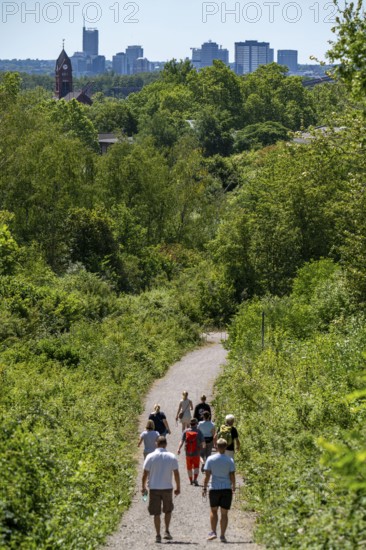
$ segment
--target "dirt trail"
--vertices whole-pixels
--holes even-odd
[[[140,432],[144,429],[148,415],[153,409],[154,403],[160,403],[162,411],[166,414],[172,433],[168,438],[168,450],[176,453],[181,434],[181,428],[175,424],[175,417],[182,391],[186,389],[194,405],[198,403],[201,394],[205,393],[209,404],[212,396],[213,383],[226,359],[226,352],[220,342],[225,337],[225,333],[212,333],[207,336],[207,345],[188,354],[172,366],[164,378],[155,382],[146,399],[145,411],[140,420]],[[163,541],[163,544],[192,545],[198,548],[211,548],[223,545],[216,541],[205,541],[210,530],[209,519],[209,502],[202,499],[202,488],[189,485],[185,464],[184,451],[178,459],[181,479],[181,494],[175,498],[175,509],[172,516],[170,530],[173,537],[173,541]],[[140,490],[143,459],[141,447],[139,453],[138,477],[136,483],[135,494],[130,509],[124,514],[117,532],[108,539],[104,549],[135,550],[146,550],[159,547],[155,542],[155,531],[153,525],[153,518],[149,516],[146,503],[142,501]],[[254,550],[261,548],[253,542],[252,534],[255,518],[253,514],[239,511],[240,487],[229,515],[229,524],[226,535],[229,543],[244,548]],[[202,486],[202,473],[198,479]]]

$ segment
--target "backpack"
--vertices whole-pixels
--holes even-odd
[[[219,432],[219,438],[222,438],[226,440],[227,444],[227,446],[229,446],[233,443],[232,432],[232,426],[222,425]]]
[[[186,453],[187,455],[191,455],[195,454],[198,450],[198,433],[199,432],[191,430],[193,431],[186,431],[185,438],[186,442],[185,440],[186,446],[185,444]]]

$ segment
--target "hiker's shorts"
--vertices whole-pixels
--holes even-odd
[[[230,510],[231,505],[232,501],[232,489],[222,489],[220,490],[210,490],[209,495],[210,507],[213,508],[220,507],[225,509]]]
[[[173,497],[173,489],[150,489],[149,494],[149,501],[148,510],[150,515],[161,515],[161,511],[163,510],[163,513],[167,513],[172,512],[174,508]]]
[[[199,455],[197,456],[186,456],[186,464],[187,470],[190,470],[199,469],[200,463],[200,457]]]

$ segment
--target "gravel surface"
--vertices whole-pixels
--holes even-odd
[[[153,409],[154,403],[160,403],[162,411],[166,414],[172,433],[168,438],[168,450],[175,453],[181,436],[181,427],[175,425],[175,417],[182,391],[187,390],[194,406],[199,402],[202,393],[206,394],[208,403],[210,403],[213,387],[213,383],[226,359],[226,352],[220,342],[226,337],[225,333],[209,333],[205,337],[208,344],[188,354],[170,368],[164,378],[155,382],[146,398],[144,414],[140,417],[140,432],[144,429],[148,415]],[[178,460],[181,479],[181,494],[174,498],[175,509],[172,515],[170,530],[173,537],[172,541],[163,541],[162,544],[191,545],[197,548],[210,548],[223,545],[218,540],[206,541],[207,535],[210,530],[209,515],[210,511],[208,499],[202,500],[202,488],[190,486],[185,466],[185,455],[183,451]],[[139,464],[134,497],[130,508],[123,516],[118,531],[109,538],[103,549],[142,550],[159,547],[155,542],[155,531],[152,518],[148,514],[147,503],[142,501],[140,490],[143,459],[141,446],[138,450]],[[240,510],[240,487],[242,480],[238,479],[238,487],[233,506],[229,514],[229,524],[226,535],[229,544],[253,550],[262,548],[253,542],[252,533],[256,515]],[[202,486],[202,473],[198,481]],[[162,515],[162,533],[164,524]]]

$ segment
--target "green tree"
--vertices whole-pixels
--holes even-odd
[[[338,62],[335,72],[342,80],[350,91],[355,99],[363,102],[365,98],[366,88],[366,47],[365,43],[366,21],[362,0],[355,2],[346,3],[345,8],[341,9],[338,0],[333,0],[338,12],[336,19],[336,24],[332,30],[337,36],[335,41],[331,43],[331,48],[327,53],[327,57],[332,63]]]
[[[191,62],[187,59],[178,61],[175,58],[165,63],[163,70],[160,75],[160,77],[164,82],[178,84],[185,84],[189,75],[193,69]]]
[[[241,152],[249,149],[253,147],[272,145],[278,141],[289,141],[289,130],[279,123],[270,121],[263,123],[259,123],[247,126],[243,129],[238,131],[235,135],[234,142],[234,152]]]
[[[124,100],[119,100],[108,98],[98,96],[96,100],[93,96],[93,103],[89,108],[86,113],[99,133],[120,132],[129,136],[137,132],[137,122],[131,112],[130,108]]]

